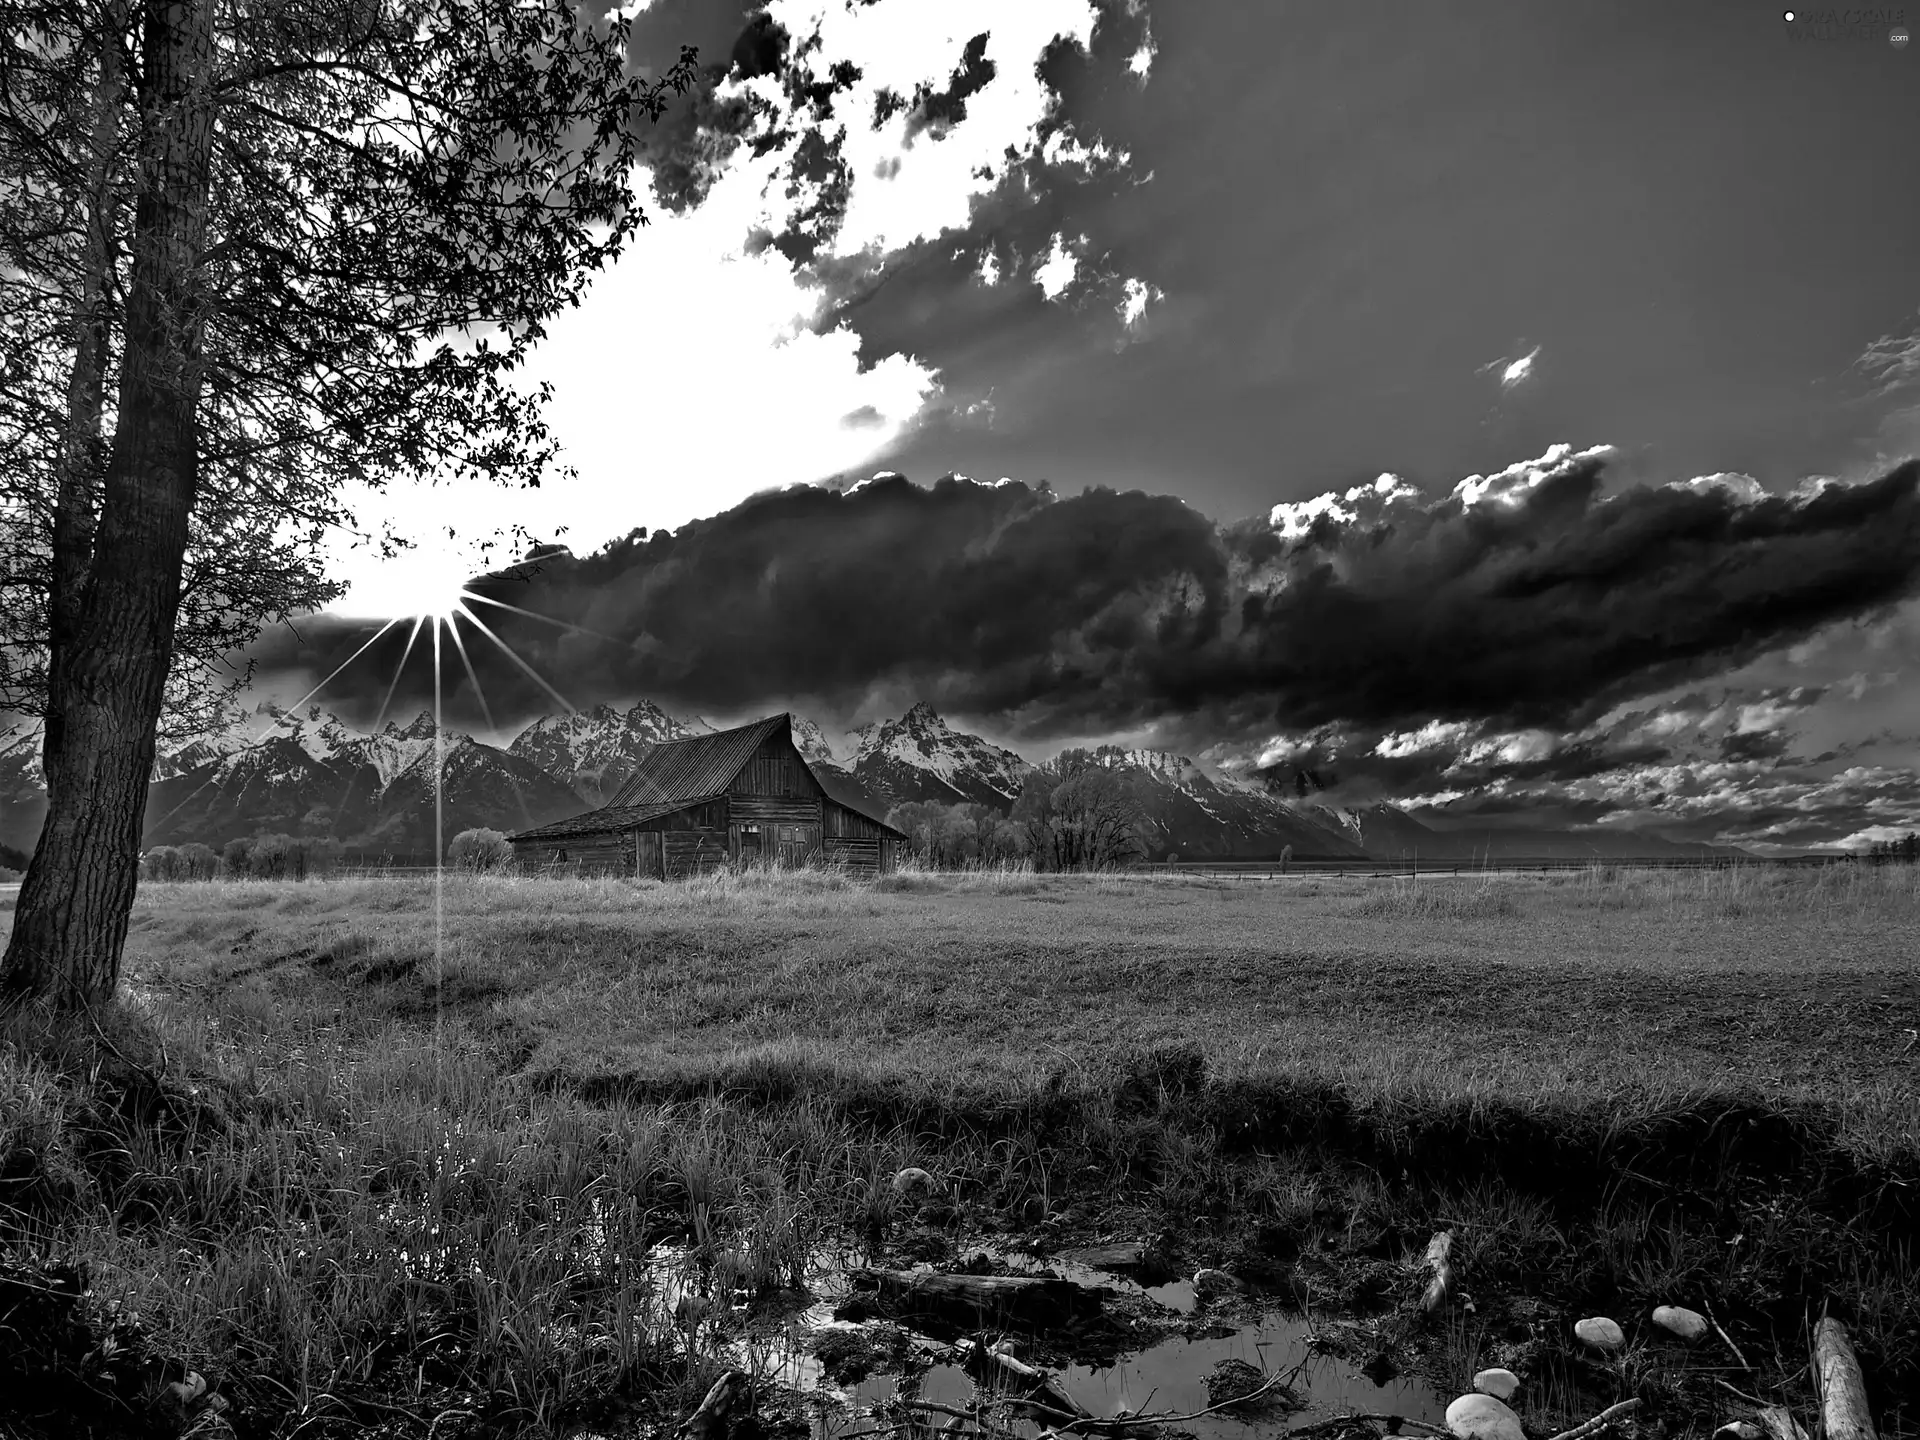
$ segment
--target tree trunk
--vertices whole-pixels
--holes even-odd
[[[54,573],[79,590],[53,596],[53,614],[72,623],[51,635],[45,742],[49,811],[19,894],[12,935],[0,971],[0,988],[48,997],[64,1008],[80,1008],[112,996],[137,879],[139,844],[173,637],[198,466],[196,415],[201,384],[202,322],[199,259],[203,252],[212,140],[212,0],[164,0],[149,7],[143,36],[142,149],[116,431],[104,474],[99,520],[82,570],[56,545]],[[56,533],[79,534],[70,517],[57,518]]]
[[[101,425],[110,342],[110,290],[115,253],[119,201],[112,190],[123,85],[122,49],[127,18],[126,0],[111,0],[102,8],[84,193],[81,198],[85,216],[80,286],[70,327],[74,355],[68,381],[51,540],[51,585],[47,600],[50,649],[49,689],[57,687],[79,629],[79,610],[98,517],[103,459]],[[43,743],[43,778],[50,795],[58,787],[60,753]]]

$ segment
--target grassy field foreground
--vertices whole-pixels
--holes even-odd
[[[660,1278],[634,1258],[669,1236],[749,1288],[780,1289],[833,1237],[893,1235],[892,1172],[921,1164],[951,1188],[960,1223],[1046,1213],[1048,1233],[1159,1232],[1177,1253],[1358,1311],[1418,1292],[1408,1260],[1444,1222],[1481,1319],[1434,1338],[1425,1361],[1456,1383],[1500,1351],[1503,1296],[1629,1320],[1655,1303],[1710,1304],[1781,1397],[1805,1396],[1804,1321],[1825,1303],[1853,1325],[1886,1435],[1906,1435],[1920,1391],[1920,1192],[1920,893],[1913,868],[1599,873],[1533,879],[1198,881],[1188,877],[895,876],[873,885],[823,873],[721,875],[687,883],[449,878],[440,922],[427,880],[149,886],[136,904],[121,1008],[83,1031],[15,1013],[0,1040],[0,1233],[16,1262],[84,1265],[101,1313],[55,1368],[76,1400],[151,1392],[189,1366],[211,1380],[243,1434],[414,1433],[558,1427],[623,1399],[682,1403],[714,1360],[665,1307]],[[1572,1362],[1543,1355],[1527,1418],[1542,1429],[1586,1401]],[[116,1320],[158,1363],[102,1381],[99,1335]]]

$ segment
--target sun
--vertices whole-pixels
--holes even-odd
[[[335,613],[352,618],[418,619],[448,622],[466,614],[462,604],[469,583],[480,571],[472,556],[451,548],[422,545],[401,550],[395,557],[357,567],[347,576],[348,590],[330,609]]]

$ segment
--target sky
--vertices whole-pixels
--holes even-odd
[[[1754,4],[1304,4],[1192,0],[710,4],[632,4],[635,64],[657,73],[693,43],[708,74],[645,138],[647,228],[550,333],[527,378],[554,386],[549,417],[576,472],[530,492],[418,488],[356,502],[410,532],[522,527],[581,556],[478,588],[578,630],[487,609],[484,618],[572,704],[650,698],[725,719],[793,704],[832,726],[897,712],[916,699],[1035,758],[1092,739],[1168,745],[1227,768],[1303,764],[1335,776],[1336,801],[1404,803],[1432,822],[1625,826],[1771,848],[1864,843],[1920,824],[1920,521],[1909,457],[1920,451],[1920,196],[1896,171],[1920,82],[1920,53],[1890,43],[1880,10],[1782,10]],[[423,555],[377,570],[363,552],[337,559],[354,589],[338,609],[257,646],[263,690],[301,688],[470,560]],[[473,729],[504,733],[557,703],[517,665],[475,641],[485,714],[463,680],[448,703]],[[345,716],[371,721],[400,657],[391,633],[321,698]],[[416,660],[395,689],[401,706],[429,684]]]

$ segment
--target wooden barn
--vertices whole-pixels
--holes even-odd
[[[667,879],[739,862],[763,861],[794,865],[822,859],[868,875],[892,870],[905,835],[859,807],[831,796],[794,745],[789,714],[783,713],[744,726],[651,747],[634,773],[604,807],[508,836],[516,863],[531,868],[559,866]]]

